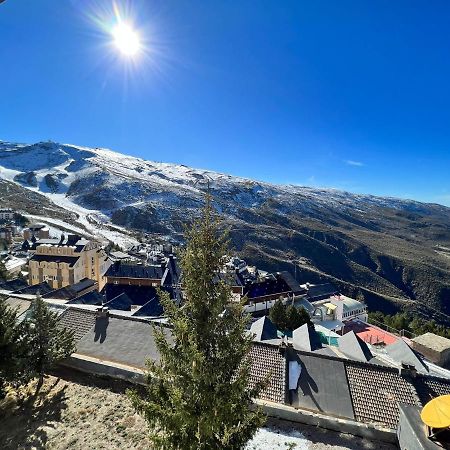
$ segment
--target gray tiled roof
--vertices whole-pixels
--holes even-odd
[[[369,364],[346,361],[345,366],[356,419],[362,422],[374,422],[391,429],[396,429],[399,418],[399,412],[398,403],[403,403],[413,405],[421,405],[413,385],[406,379],[400,376],[397,370],[389,368],[379,367]]]
[[[280,403],[285,403],[287,374],[286,373],[287,360],[278,347],[256,342],[253,345],[249,355],[251,362],[250,387],[251,387],[269,377],[269,382],[267,386],[261,393],[259,398]]]
[[[77,353],[107,361],[122,364],[144,370],[147,358],[154,361],[159,361],[160,355],[156,345],[152,326],[150,323],[140,320],[128,318],[121,318],[113,316],[107,317],[100,317],[96,319],[95,326],[89,330],[77,344]],[[173,341],[169,329],[164,327],[165,334],[169,341]]]
[[[60,316],[60,325],[74,332],[74,338],[77,343],[80,339],[84,336],[94,327],[95,323],[95,312],[93,311],[84,310],[69,308]]]
[[[445,379],[436,377],[426,376],[418,376],[414,381],[415,386],[418,394],[422,403],[425,404],[433,398],[438,396],[445,395],[450,395],[450,379]]]

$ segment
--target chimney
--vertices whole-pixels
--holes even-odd
[[[109,315],[109,311],[108,307],[104,306],[100,306],[102,307],[97,308],[96,312],[96,316],[97,318],[108,317]]]
[[[409,364],[402,362],[400,367],[399,370],[399,375],[404,378],[412,378],[412,379],[416,378],[417,374],[417,370],[415,366],[411,364]]]

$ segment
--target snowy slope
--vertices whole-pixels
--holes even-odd
[[[203,170],[193,169],[182,165],[152,162],[104,149],[95,149],[49,142],[30,145],[8,143],[0,141],[0,177],[44,194],[58,205],[79,213],[82,218],[92,215],[101,222],[108,220],[116,210],[124,207],[143,208],[150,206],[158,207],[162,204],[170,208],[196,209],[208,184],[216,198],[217,206],[233,216],[238,208],[249,208],[261,206],[269,200],[278,203],[279,212],[297,210],[311,215],[323,208],[343,211],[348,209],[362,214],[372,207],[386,207],[425,212],[430,206],[418,202],[364,195],[358,195],[330,189],[316,189],[307,187],[274,185]],[[434,210],[446,210],[447,208],[434,205]]]

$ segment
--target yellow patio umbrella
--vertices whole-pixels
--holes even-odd
[[[444,395],[433,399],[426,404],[422,410],[421,414],[421,418],[423,422],[431,428],[446,428],[450,427],[450,395]]]

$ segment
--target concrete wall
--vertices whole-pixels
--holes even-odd
[[[375,426],[376,425],[366,424],[346,419],[328,416],[304,410],[300,410],[289,406],[260,400],[256,400],[255,403],[262,407],[262,408],[267,415],[284,420],[316,426],[342,433],[346,433],[364,438],[393,443],[397,443],[397,438],[396,431]]]
[[[63,366],[87,373],[119,379],[138,384],[145,385],[145,375],[144,371],[128,366],[111,363],[94,358],[88,357],[84,355],[79,355],[75,353],[61,363]]]
[[[450,349],[446,349],[440,352],[438,351],[416,342],[413,339],[412,344],[413,349],[417,351],[423,355],[432,362],[441,366],[446,367],[450,366]]]

